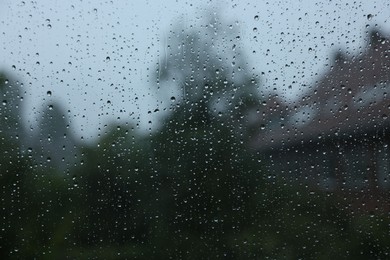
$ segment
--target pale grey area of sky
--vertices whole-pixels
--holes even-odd
[[[92,141],[105,123],[116,121],[132,124],[139,123],[141,130],[156,126],[158,116],[147,111],[162,110],[171,105],[168,99],[162,103],[156,102],[156,83],[153,76],[159,62],[165,58],[168,31],[180,23],[184,28],[204,22],[203,16],[211,10],[218,13],[223,21],[238,27],[243,51],[248,58],[248,64],[261,74],[262,84],[269,89],[276,88],[280,94],[290,100],[305,92],[331,61],[332,53],[340,48],[356,57],[367,43],[366,32],[377,25],[386,34],[390,35],[390,1],[317,1],[249,1],[179,1],[175,0],[157,1],[82,1],[78,0],[64,1],[43,0],[39,1],[9,1],[1,1],[0,17],[0,68],[11,73],[23,82],[27,94],[24,102],[25,122],[34,129],[43,104],[58,102],[70,111],[69,117],[75,136]]]

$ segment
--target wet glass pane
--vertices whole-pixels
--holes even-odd
[[[390,96],[390,4],[386,1],[289,1],[285,2],[237,1],[73,1],[2,1],[0,24],[0,124],[0,259],[7,259],[312,259],[388,259],[390,250],[390,181]]]

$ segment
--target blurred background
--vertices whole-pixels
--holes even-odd
[[[0,258],[97,259],[184,259],[227,258],[231,259],[328,258],[380,259],[389,257],[390,233],[390,150],[390,97],[390,50],[389,3],[382,1],[348,3],[291,1],[284,4],[252,1],[145,2],[105,2],[69,1],[17,2],[3,1],[0,22],[1,59],[0,90],[2,101],[0,108],[0,188]]]

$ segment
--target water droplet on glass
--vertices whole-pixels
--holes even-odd
[[[259,20],[259,16],[257,15],[255,15],[254,18],[255,21],[258,21]]]
[[[372,14],[368,14],[367,17],[368,20],[371,21],[373,17],[373,15]]]
[[[47,91],[47,95],[50,96],[52,95],[52,92],[51,91]]]
[[[170,98],[172,102],[173,102],[177,99],[173,96]]]

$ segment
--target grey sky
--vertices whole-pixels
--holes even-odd
[[[265,87],[278,89],[281,94],[291,98],[306,90],[302,85],[310,85],[318,73],[325,68],[332,53],[339,48],[357,56],[361,47],[365,47],[366,31],[376,25],[386,33],[390,35],[390,4],[387,0],[375,1],[329,1],[318,3],[311,1],[287,1],[283,3],[260,1],[174,1],[60,1],[46,0],[34,1],[1,1],[0,17],[1,68],[12,73],[23,82],[27,94],[25,102],[26,120],[32,127],[44,103],[59,102],[70,111],[70,119],[75,135],[89,139],[95,137],[103,124],[120,118],[120,122],[139,122],[143,129],[155,124],[156,118],[146,112],[165,105],[155,102],[155,83],[152,76],[158,62],[163,57],[168,30],[178,23],[182,23],[184,27],[202,22],[202,16],[210,9],[218,12],[222,19],[239,27],[242,49],[248,57],[250,66],[263,75],[263,83]],[[48,97],[48,90],[53,94]]]

